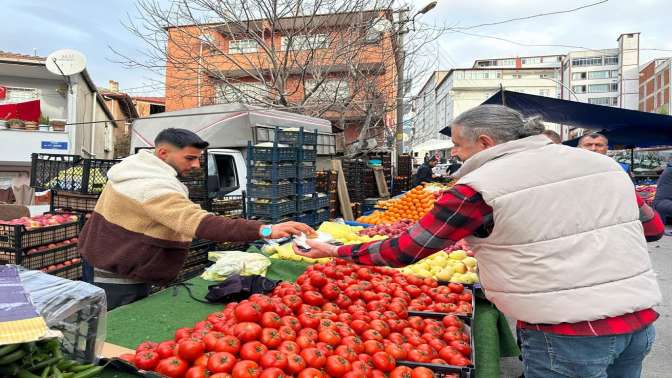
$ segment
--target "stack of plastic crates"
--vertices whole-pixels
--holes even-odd
[[[329,207],[329,218],[333,219],[337,218],[338,212],[337,181],[338,175],[337,171],[326,170],[328,171],[318,171],[317,176],[317,191],[322,193],[326,193],[328,197]]]
[[[77,281],[82,275],[82,264],[78,249],[78,236],[81,229],[82,220],[78,214],[75,218],[67,219],[62,223],[48,226],[28,228],[21,224],[7,224],[10,222],[3,222],[0,226],[0,264],[15,264],[31,270],[39,270],[57,276]],[[56,216],[66,216],[60,214]]]
[[[211,207],[211,212],[217,215],[233,219],[246,217],[245,206],[246,193],[242,195],[235,195],[221,196],[212,200]],[[246,250],[247,243],[241,242],[221,242],[216,245],[216,250]]]
[[[170,283],[167,286],[187,281],[202,274],[206,268],[212,264],[212,262],[208,260],[208,253],[211,251],[216,249],[217,243],[212,241],[204,240],[194,239],[191,244],[187,253],[187,256],[183,265],[176,278]],[[150,292],[157,292],[164,288],[164,286],[157,285],[153,285]]]
[[[329,198],[326,191],[321,191],[317,189],[318,173],[316,170],[317,148],[317,142],[318,136],[317,131],[313,132],[306,132],[302,129],[290,132],[286,131],[281,132],[280,140],[286,143],[293,145],[297,148],[297,164],[296,201],[297,213],[295,217],[296,220],[313,226],[316,226],[329,219]],[[326,213],[326,217],[322,215]]]
[[[51,190],[50,212],[74,212],[86,215],[93,211],[97,201],[107,181],[107,171],[121,160],[93,159],[84,158],[78,155],[70,155],[33,153],[31,161],[31,186],[37,190]]]
[[[276,128],[276,137],[270,146],[254,146],[248,141],[247,159],[248,185],[246,214],[248,218],[258,219],[268,223],[277,223],[292,219],[296,212],[296,194],[297,160],[298,150],[293,146],[283,146],[280,142],[280,129]]]

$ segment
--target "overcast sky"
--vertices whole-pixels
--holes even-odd
[[[525,44],[548,45],[570,45],[596,49],[617,47],[617,38],[622,33],[641,32],[641,50],[640,60],[642,64],[655,57],[672,56],[672,36],[669,23],[672,12],[672,0],[609,0],[608,2],[574,12],[469,29],[457,29],[465,32],[482,35],[477,37],[454,32],[444,33],[427,52],[435,68],[470,67],[475,59],[565,53],[572,49],[565,47],[539,47],[523,46],[484,37],[493,36]],[[98,86],[106,87],[109,79],[120,81],[120,88],[134,95],[163,95],[152,87],[150,77],[156,79],[151,73],[139,69],[129,70],[111,61],[116,58],[109,45],[130,55],[143,48],[142,43],[130,34],[121,23],[129,15],[133,17],[135,10],[135,0],[86,1],[80,0],[1,0],[3,19],[0,25],[0,50],[33,55],[33,48],[42,57],[59,48],[74,48],[86,54],[88,71]],[[560,2],[533,0],[439,0],[437,8],[417,19],[422,23],[460,28],[542,13],[566,10],[597,2],[600,0],[567,0]],[[417,9],[425,5],[426,0],[412,0]],[[666,49],[671,51],[656,51],[647,49]],[[416,81],[425,81],[423,76]]]

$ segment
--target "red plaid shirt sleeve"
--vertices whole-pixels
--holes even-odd
[[[434,208],[406,232],[397,238],[357,245],[342,246],[338,250],[339,257],[345,258],[362,265],[385,265],[395,267],[409,265],[449,246],[460,239],[473,234],[476,230],[485,225],[492,215],[492,208],[484,202],[480,194],[468,186],[462,185],[456,185],[450,190],[443,194],[435,204]]]

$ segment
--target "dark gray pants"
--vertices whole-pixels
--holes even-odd
[[[94,282],[94,285],[104,289],[107,299],[107,310],[109,311],[113,309],[142,299],[148,296],[150,292],[150,284],[115,284]]]

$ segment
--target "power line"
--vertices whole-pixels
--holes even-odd
[[[496,22],[486,23],[480,24],[464,27],[455,27],[452,29],[463,30],[468,30],[477,28],[481,27],[498,25],[506,23],[525,20],[547,16],[551,15],[564,14],[578,11],[584,9],[602,4],[608,2],[608,0],[604,0],[589,4],[582,6],[566,10],[542,13],[521,17],[514,18]]]

